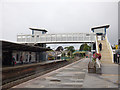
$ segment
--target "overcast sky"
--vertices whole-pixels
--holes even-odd
[[[104,1],[96,0],[89,1],[87,0],[83,1],[85,0],[2,0],[2,39],[16,42],[17,34],[21,33],[26,34],[27,34],[31,33],[29,29],[29,27],[33,27],[44,28],[48,30],[48,33],[59,33],[78,32],[85,33],[90,32],[90,28],[96,26],[107,24],[110,24],[110,27],[107,32],[110,43],[113,44],[117,43],[118,33],[118,0],[109,0],[109,2],[105,0]]]

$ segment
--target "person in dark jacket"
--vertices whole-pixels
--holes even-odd
[[[99,46],[100,52],[102,49],[102,44],[100,42]]]
[[[12,56],[12,64],[14,67],[15,63],[15,58],[16,57]]]
[[[32,59],[31,55],[31,53],[29,57],[29,62],[31,62],[31,57]]]
[[[21,54],[20,59],[21,64],[23,64],[23,56]]]

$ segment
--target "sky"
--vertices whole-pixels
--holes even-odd
[[[84,33],[88,33],[92,31],[90,30],[92,27],[101,25],[110,24],[110,28],[107,31],[107,35],[109,40],[112,45],[115,44],[117,44],[118,38],[118,0],[72,0],[1,0],[1,4],[0,8],[2,15],[0,18],[1,28],[0,35],[0,39],[9,41],[16,42],[17,38],[17,34],[23,33],[24,34],[29,34],[32,32],[28,29],[31,27],[44,28],[48,30],[48,33],[70,33],[74,32],[75,33],[79,32]]]

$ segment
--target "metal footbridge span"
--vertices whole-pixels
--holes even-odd
[[[29,28],[32,30],[32,34],[26,35],[17,35],[17,42],[20,43],[29,43],[27,44],[31,43],[35,45],[36,44],[41,44],[43,45],[40,45],[44,47],[45,45],[43,44],[53,44],[68,43],[91,43],[91,46],[93,46],[92,43],[95,43],[96,45],[96,51],[97,53],[101,53],[102,54],[102,58],[106,60],[103,61],[106,63],[110,62],[108,63],[113,63],[113,52],[110,44],[107,37],[107,29],[108,29],[110,25],[102,25],[104,26],[99,26],[91,28],[92,33],[62,33],[50,34],[46,34],[47,30],[43,29]],[[103,48],[102,52],[99,52],[99,43],[102,43],[103,47]]]
[[[89,43],[97,41],[96,40],[96,34],[92,33],[61,33],[57,34],[39,34],[25,35],[17,35],[17,41],[20,43],[43,43],[47,44],[60,43]]]

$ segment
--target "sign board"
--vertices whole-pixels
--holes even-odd
[[[118,49],[118,45],[115,45],[115,48]]]
[[[118,49],[118,45],[115,45],[115,48]]]
[[[105,34],[105,28],[101,28],[99,29],[94,29],[94,32],[97,33],[101,33]]]

